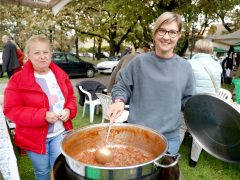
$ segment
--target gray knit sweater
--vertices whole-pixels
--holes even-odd
[[[130,108],[128,122],[130,123],[134,123],[146,126],[156,130],[164,135],[168,139],[173,138],[179,135],[180,117],[181,108],[190,97],[195,94],[195,86],[192,69],[190,63],[177,55],[175,55],[171,58],[165,59],[156,56],[154,52],[150,52],[139,55],[127,65],[127,66],[120,74],[118,83],[114,85],[112,92],[113,100],[117,98],[121,98],[129,102]]]

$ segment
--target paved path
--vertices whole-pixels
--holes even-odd
[[[74,90],[74,92],[77,92],[76,84],[82,81],[87,80],[93,80],[98,81],[107,87],[108,83],[110,79],[110,75],[108,75],[96,73],[95,77],[93,78],[87,78],[83,77],[79,78],[78,76],[78,78],[74,77],[76,78],[71,78],[71,80]],[[5,89],[7,84],[6,83],[2,84],[4,83],[0,83],[0,95],[4,93],[4,89]]]
[[[7,84],[3,83],[5,84],[0,83],[0,95],[3,95],[5,88]]]

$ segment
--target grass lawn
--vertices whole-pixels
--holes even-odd
[[[0,78],[0,84],[3,83],[4,83],[4,84],[8,82],[9,79],[8,78],[6,72],[5,74],[4,72],[3,77]]]

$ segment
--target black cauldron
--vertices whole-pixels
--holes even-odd
[[[71,169],[68,165],[65,160],[65,158],[62,154],[60,155],[59,155],[54,164],[53,171],[54,179],[57,180],[63,180],[61,179],[68,180],[92,180],[88,178],[87,178],[75,173],[75,172],[71,170]],[[180,175],[179,165],[175,165],[174,167],[168,168],[160,168],[153,173],[149,174],[149,175],[138,178],[138,180],[156,180],[160,179],[167,180],[178,180]],[[174,160],[168,157],[166,157],[163,161],[164,164],[168,164],[173,162]],[[108,180],[114,180],[110,178],[109,178]]]

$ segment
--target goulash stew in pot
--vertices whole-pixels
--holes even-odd
[[[151,161],[158,157],[166,151],[167,145],[165,138],[157,133],[147,128],[135,125],[128,124],[126,125],[114,125],[113,124],[107,145],[105,141],[107,135],[108,125],[94,125],[83,128],[66,136],[63,141],[62,144],[64,151],[68,156],[81,163],[93,165],[97,166],[112,167],[124,167],[137,165]],[[100,163],[96,160],[96,150],[102,147],[107,147],[112,152],[113,156],[113,160],[104,164]]]
[[[154,155],[150,154],[150,153],[143,150],[139,148],[131,146],[109,146],[111,147],[107,147],[112,151],[114,157],[113,158],[112,162],[104,163],[106,164],[101,164],[95,160],[95,154],[96,150],[87,150],[80,153],[80,154],[75,158],[81,162],[88,164],[105,166],[112,167],[117,167],[130,166],[140,164],[151,160],[154,159]]]

